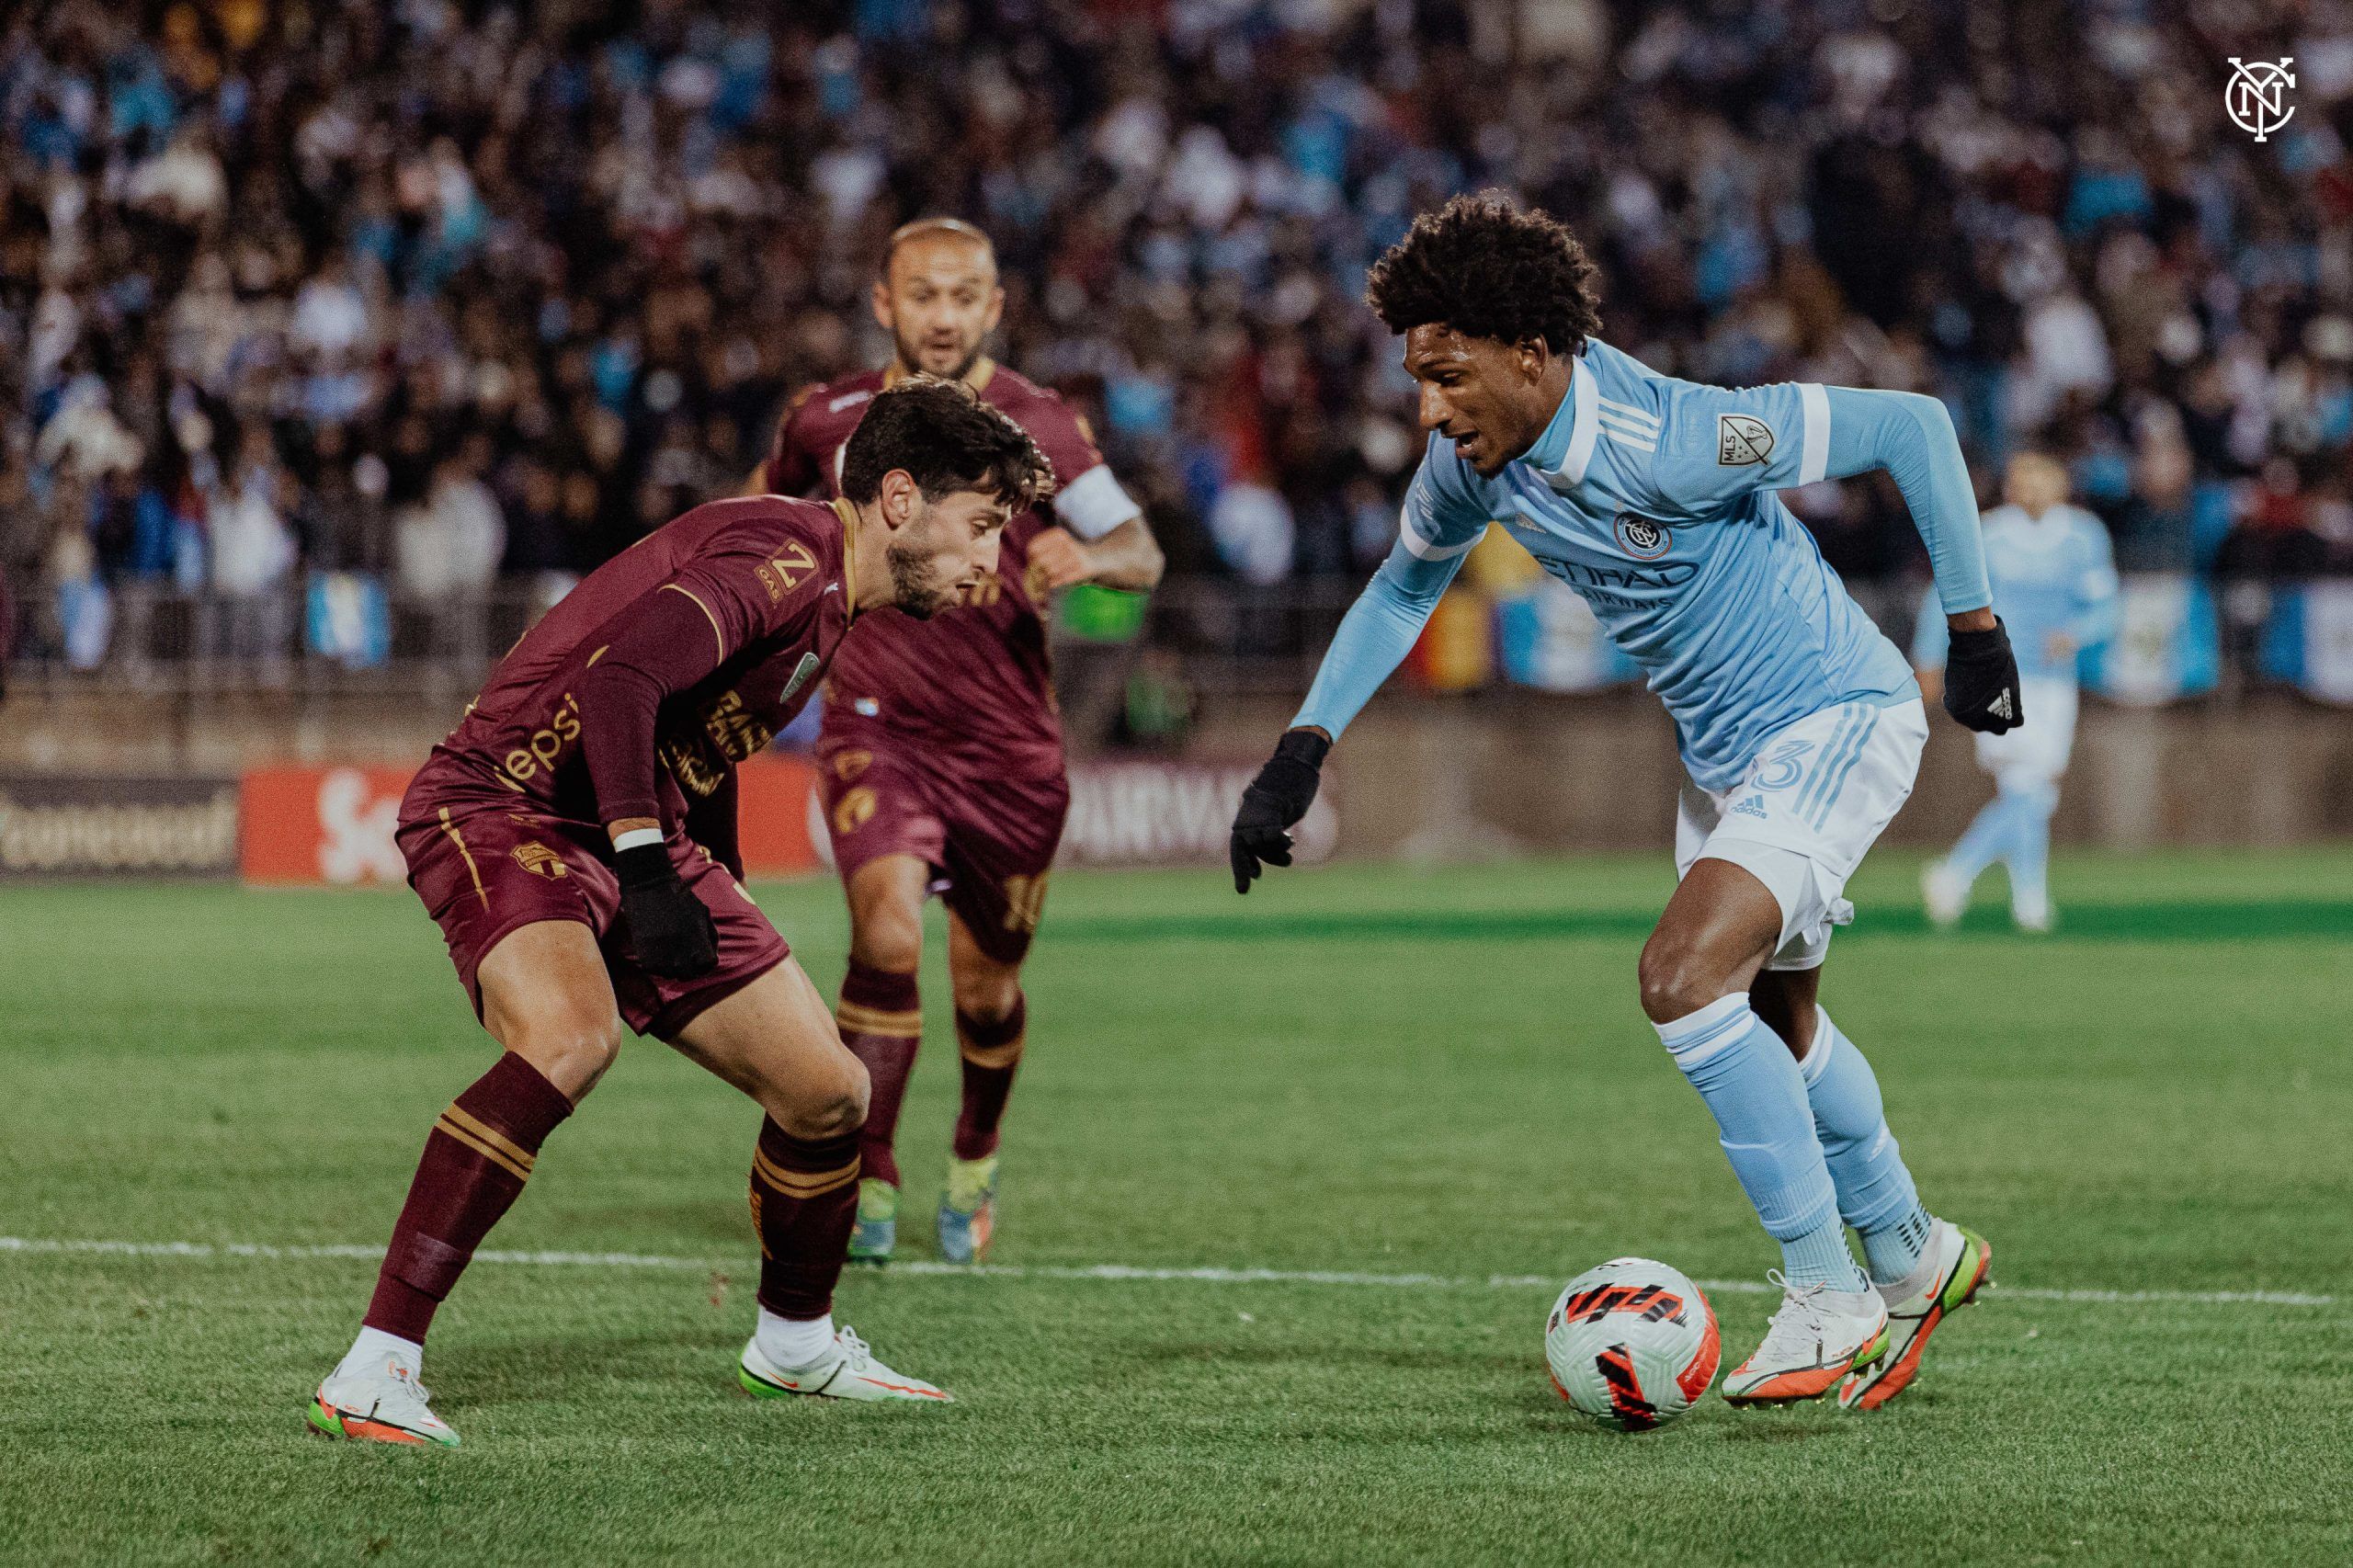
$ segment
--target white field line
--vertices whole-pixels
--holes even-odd
[[[1138,1267],[1123,1265],[956,1265],[911,1258],[891,1264],[891,1274],[1115,1282],[1193,1282],[1229,1285],[1281,1284],[1388,1289],[1530,1290],[1553,1288],[1561,1281],[1539,1275],[1444,1276],[1432,1274],[1257,1268]],[[281,1244],[245,1243],[142,1242],[94,1239],[0,1237],[0,1254],[74,1254],[168,1258],[335,1259],[377,1261],[383,1249],[361,1244]],[[2267,1290],[2131,1290],[2001,1286],[1989,1287],[1996,1299],[2089,1303],[2162,1303],[2204,1305],[2334,1306],[2335,1295]],[[719,1259],[612,1252],[482,1250],[474,1254],[477,1263],[563,1267],[625,1268],[702,1272],[747,1269],[749,1258]],[[1766,1295],[1778,1290],[1763,1280],[1698,1280],[1706,1291]]]

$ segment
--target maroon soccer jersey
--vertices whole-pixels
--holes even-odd
[[[456,730],[436,748],[403,803],[402,821],[424,820],[453,800],[531,806],[555,818],[590,824],[648,816],[675,827],[686,814],[681,789],[708,794],[733,764],[759,752],[813,693],[853,612],[848,519],[836,506],[770,495],[710,503],[689,511],[596,570],[542,618],[502,660]]]
[[[1004,529],[996,574],[967,591],[964,604],[923,621],[889,608],[865,615],[833,665],[826,687],[825,734],[830,737],[862,722],[1027,777],[1060,772],[1064,763],[1040,591],[1029,575],[1029,546],[1040,532],[1058,519],[1083,538],[1097,538],[1138,512],[1115,483],[1081,420],[1052,392],[1000,366],[986,363],[974,381],[978,394],[1024,427],[1053,463],[1058,486],[1053,518],[1036,509],[1015,519]],[[892,378],[878,369],[808,389],[798,396],[779,426],[762,482],[778,494],[838,495],[843,449],[874,396]]]

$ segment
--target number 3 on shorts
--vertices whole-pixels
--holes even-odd
[[[1753,788],[1768,791],[1786,790],[1798,782],[1803,776],[1802,758],[1813,749],[1813,743],[1806,740],[1789,740],[1759,762],[1757,775],[1753,781]]]

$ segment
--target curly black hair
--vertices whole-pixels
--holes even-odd
[[[1367,301],[1391,332],[1401,334],[1433,322],[1469,336],[1516,344],[1540,338],[1553,354],[1576,354],[1600,328],[1597,267],[1567,227],[1540,209],[1520,209],[1501,190],[1453,197],[1436,211],[1420,214],[1407,233],[1373,265],[1368,278]]]
[[[840,478],[842,494],[855,504],[874,500],[885,474],[895,470],[906,471],[930,502],[959,490],[978,490],[1009,505],[1017,515],[1051,495],[1057,483],[1051,462],[1020,424],[980,398],[964,381],[915,374],[877,393],[846,447]]]

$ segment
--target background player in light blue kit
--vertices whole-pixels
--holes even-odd
[[[1733,391],[1670,380],[1598,341],[1595,266],[1564,226],[1491,195],[1457,199],[1422,219],[1371,270],[1370,303],[1404,344],[1430,442],[1403,508],[1400,540],[1340,628],[1302,710],[1241,802],[1231,846],[1237,890],[1290,857],[1289,829],[1309,808],[1329,746],[1409,650],[1464,556],[1494,522],[1587,601],[1610,639],[1642,666],[1676,722],[1688,779],[1678,806],[1677,889],[1641,956],[1640,997],[1666,1050],[1716,1118],[1722,1151],[1783,1259],[1784,1297],[1762,1345],[1724,1379],[1725,1398],[1740,1403],[1783,1403],[1839,1391],[1842,1403],[1874,1407],[1909,1383],[1929,1335],[1985,1278],[1987,1244],[1925,1210],[1886,1125],[1871,1067],[1815,1002],[1831,929],[1852,918],[1846,881],[1912,790],[1927,724],[1918,687],[1900,652],[1880,633],[1773,491],[1881,468],[1892,473],[1928,547],[1949,635],[1945,706],[1969,728],[1999,733],[2019,719],[2018,671],[1990,600],[1972,491],[1949,415],[1933,398],[1807,384]],[[1847,1223],[1861,1234],[1870,1278],[1847,1250]]]
[[[2109,636],[2115,625],[2117,582],[2107,529],[2092,514],[2066,503],[2067,479],[2063,466],[2047,456],[2029,452],[2014,460],[2006,476],[2005,503],[1984,519],[1984,546],[1993,595],[2021,654],[2021,686],[2028,719],[2007,733],[1975,736],[1977,759],[1996,782],[1996,796],[1977,815],[1949,855],[1924,871],[1924,896],[1931,919],[1944,926],[1958,922],[1976,878],[1995,862],[2007,864],[2014,921],[2028,932],[2048,932],[2053,920],[2047,877],[2051,822],[2072,749],[2077,709],[2077,653]],[[1948,640],[1944,619],[1925,604],[1914,642],[1914,658],[1927,687],[1938,680]]]

